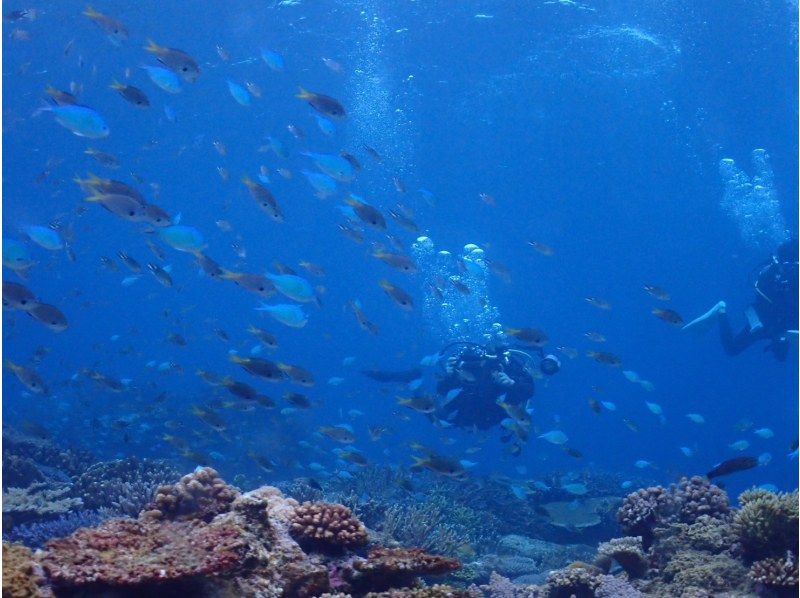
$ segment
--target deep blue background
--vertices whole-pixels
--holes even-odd
[[[593,467],[641,477],[632,462],[647,458],[659,467],[644,474],[665,482],[682,473],[698,473],[735,454],[727,445],[741,438],[751,441],[748,454],[772,453],[772,464],[728,480],[732,490],[763,483],[797,486],[797,463],[785,457],[797,435],[797,347],[782,365],[756,347],[736,359],[725,357],[714,333],[699,338],[678,331],[649,314],[658,302],[642,291],[642,284],[657,284],[672,292],[671,306],[689,319],[723,297],[736,324],[752,296],[752,269],[765,258],[718,207],[723,191],[717,165],[726,156],[748,171],[750,151],[761,146],[769,152],[786,223],[797,234],[797,16],[789,2],[593,2],[593,11],[542,2],[397,3],[319,2],[283,7],[251,2],[138,3],[104,2],[95,8],[124,20],[132,37],[117,48],[81,13],[82,2],[58,2],[33,22],[4,23],[3,236],[22,240],[21,225],[74,222],[76,262],[30,245],[37,262],[27,283],[41,299],[60,306],[71,321],[69,330],[57,336],[23,315],[4,313],[4,356],[24,364],[38,345],[52,349],[38,369],[54,390],[51,397],[26,397],[18,381],[4,369],[4,421],[32,421],[101,455],[178,455],[159,438],[166,432],[184,437],[199,450],[219,452],[213,463],[227,476],[254,469],[246,452],[264,454],[287,466],[269,479],[301,474],[311,460],[335,469],[332,441],[313,435],[317,426],[345,421],[350,408],[366,413],[354,421],[359,447],[379,462],[410,464],[406,441],[416,439],[457,457],[474,441],[455,432],[443,434],[417,413],[400,420],[392,388],[381,388],[358,376],[357,367],[408,368],[442,344],[421,316],[422,285],[369,257],[369,242],[382,240],[374,231],[359,246],[338,232],[340,194],[323,202],[315,198],[299,170],[314,168],[299,152],[349,150],[366,166],[349,188],[386,210],[399,201],[416,209],[416,221],[439,247],[455,251],[472,241],[511,270],[513,282],[491,281],[491,298],[508,326],[540,326],[556,344],[578,347],[582,353],[537,392],[535,421],[543,431],[560,425],[585,458],[577,462],[541,440],[531,440],[520,458],[501,456],[495,437],[483,451],[466,457],[480,462],[476,472],[515,474],[512,465],[526,465],[529,479],[550,471]],[[310,321],[303,330],[287,329],[254,311],[259,301],[239,288],[200,276],[190,256],[169,251],[176,287],[164,289],[149,274],[127,289],[119,284],[127,273],[102,270],[98,259],[123,249],[143,263],[153,260],[139,228],[95,206],[75,217],[82,195],[70,179],[89,171],[135,184],[145,195],[205,233],[209,255],[230,268],[261,272],[277,260],[294,265],[302,258],[325,266],[323,308],[309,307]],[[287,388],[260,383],[227,361],[228,348],[247,352],[256,340],[244,331],[249,323],[259,323],[280,337],[276,358],[313,369],[318,385],[308,393],[323,405],[300,415],[222,413],[230,428],[223,439],[189,413],[189,408],[215,395],[193,372],[200,367],[250,382],[277,399]],[[47,83],[66,90],[72,80],[84,85],[81,101],[103,113],[112,130],[109,139],[89,142],[56,125],[49,114],[33,117]],[[202,76],[174,97],[155,88],[139,65],[156,63],[142,48],[147,37],[192,54],[201,63]],[[317,130],[310,107],[293,97],[298,84],[340,98],[351,114],[330,140]],[[278,225],[259,212],[238,179],[263,164],[273,170],[272,188],[287,217]],[[581,354],[596,347],[582,336],[591,329],[607,335],[607,347],[657,387],[651,394]],[[115,395],[69,378],[83,366],[133,381],[131,391]],[[152,102],[150,109],[138,111],[107,86],[127,69]],[[376,283],[385,276],[414,294],[419,308],[410,315],[395,309]],[[248,108],[234,103],[224,82],[256,81],[265,94]],[[375,338],[360,330],[344,304],[357,297],[382,331]],[[109,171],[82,153],[89,145],[115,154],[124,166]],[[286,71],[274,73],[255,57],[264,45],[285,55]],[[287,161],[257,150],[271,134],[291,150]],[[776,431],[769,441],[734,428],[742,418]],[[590,396],[617,402],[618,412],[596,415],[586,405]],[[159,374],[144,366],[149,360],[174,360],[185,373]],[[394,433],[372,444],[365,425],[387,425]],[[608,313],[584,302],[587,296],[603,296],[614,306]],[[550,259],[530,249],[531,238],[557,249]],[[185,335],[189,346],[180,348],[164,340],[171,331]],[[285,128],[291,121],[306,131],[308,138],[295,141]],[[665,424],[647,410],[644,399],[663,405]],[[160,197],[130,177],[131,172],[161,187]],[[708,423],[699,427],[685,419],[685,412],[702,412]],[[324,55],[342,63],[343,73],[333,73],[320,60]],[[361,149],[365,142],[385,156],[379,165]],[[30,31],[30,41],[10,40],[13,28]],[[437,196],[432,207],[415,191],[422,186]],[[397,175],[409,189],[402,197],[390,182]],[[248,250],[243,261],[230,248],[236,240]],[[228,331],[230,346],[213,335],[215,326]],[[227,64],[214,51],[219,43],[233,56]],[[495,208],[478,200],[483,191],[497,198]],[[324,384],[331,375],[347,378],[339,388]],[[124,431],[110,424],[121,417],[134,422]],[[176,124],[164,118],[165,103],[177,113]],[[228,219],[235,232],[225,233],[214,224]],[[211,143],[222,140],[229,152],[221,157]],[[274,173],[281,166],[295,173],[291,181]],[[689,460],[677,449],[684,444],[697,450]],[[620,418],[635,420],[641,432],[631,432]],[[390,224],[409,246],[414,236]],[[170,392],[165,404],[152,402],[162,389]],[[457,439],[451,447],[437,444],[444,434]],[[215,171],[221,165],[231,172],[227,183]],[[345,356],[357,358],[353,367],[341,366]],[[302,438],[319,448],[298,447]],[[4,11],[23,7],[6,1]]]

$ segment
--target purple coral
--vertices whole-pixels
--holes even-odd
[[[672,517],[676,507],[675,499],[670,491],[660,486],[654,486],[637,490],[626,497],[617,513],[617,519],[626,534],[634,536],[642,536],[643,545],[645,549],[649,548],[653,537],[652,531],[655,526],[668,520]]]

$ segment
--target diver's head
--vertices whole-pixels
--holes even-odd
[[[540,365],[540,370],[544,375],[551,376],[559,372],[560,371],[561,363],[559,359],[555,355],[551,354],[548,354],[541,358]]]
[[[780,263],[793,262],[797,262],[799,250],[798,239],[793,237],[784,242],[776,249],[776,258]]]

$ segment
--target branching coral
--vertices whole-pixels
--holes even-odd
[[[366,530],[362,523],[353,515],[350,509],[339,504],[320,502],[307,502],[297,506],[291,520],[290,532],[303,545],[324,549],[340,550],[366,544],[368,539]]]
[[[617,562],[626,572],[632,578],[642,577],[648,570],[648,560],[643,551],[641,536],[632,537],[618,538],[602,543],[598,547],[595,563],[607,573],[613,561]]]
[[[41,567],[33,558],[31,551],[27,547],[3,542],[2,551],[2,595],[11,598],[49,598],[53,596],[51,590],[45,584],[45,580]]]
[[[143,514],[146,518],[178,520],[198,519],[209,522],[215,516],[229,510],[231,504],[240,494],[237,489],[225,483],[214,469],[209,467],[203,467],[190,474],[183,476],[178,483],[170,486],[162,486],[157,489],[155,498]]]
[[[706,553],[690,550],[677,552],[665,566],[663,570],[663,579],[670,583],[671,590],[676,595],[681,596],[688,588],[704,588],[711,591],[723,591],[741,587],[746,581],[747,570],[741,563],[726,555],[710,555]]]
[[[11,454],[3,456],[3,480],[2,478],[3,490],[11,487],[24,488],[36,482],[41,482],[45,480],[45,477],[36,465],[33,460],[27,457]]]
[[[164,485],[172,484],[180,477],[178,471],[164,461],[132,458],[119,460],[100,462],[93,465],[80,475],[73,487],[73,495],[83,499],[84,505],[87,509],[113,508],[127,515],[134,517],[152,500],[157,489]]]
[[[15,522],[24,522],[45,517],[55,517],[62,514],[82,507],[82,501],[78,498],[69,498],[70,486],[66,484],[60,484],[43,482],[34,484],[26,488],[9,488],[3,495],[3,513],[11,516]]]
[[[739,498],[741,509],[737,512],[734,523],[746,555],[752,559],[762,559],[772,556],[781,556],[790,550],[797,554],[798,544],[798,490],[791,493],[776,493],[760,489],[754,489],[742,493]]]
[[[95,511],[85,511],[69,512],[49,521],[41,521],[15,526],[9,534],[9,538],[14,541],[23,543],[27,546],[33,548],[41,548],[49,539],[65,537],[69,535],[79,528],[96,526],[107,520],[124,516],[120,513],[110,509],[99,509]]]
[[[798,566],[796,556],[789,551],[784,557],[763,559],[752,564],[749,575],[753,582],[760,584],[774,592],[786,596],[797,595],[798,581]]]

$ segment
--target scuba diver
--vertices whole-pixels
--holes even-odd
[[[475,343],[459,342],[448,345],[440,353],[445,356],[453,347],[460,347],[460,352],[445,359],[438,377],[437,391],[440,396],[437,412],[438,418],[457,426],[467,428],[487,429],[511,419],[507,427],[513,428],[515,423],[522,428],[529,427],[532,408],[529,403],[535,391],[534,376],[536,371],[549,376],[558,372],[561,365],[557,357],[551,354],[545,355],[541,348],[537,349],[539,358],[538,368],[528,352],[504,346],[485,347]]]
[[[720,339],[725,352],[731,356],[736,356],[755,343],[762,340],[769,341],[763,351],[771,351],[778,361],[785,361],[788,354],[790,334],[797,335],[798,321],[798,240],[794,238],[781,244],[773,257],[759,270],[754,286],[755,298],[752,304],[745,310],[746,324],[739,332],[734,334],[727,313],[726,301],[720,301],[707,312],[685,325],[684,330],[699,327],[704,323],[712,321],[715,316],[718,320]]]

